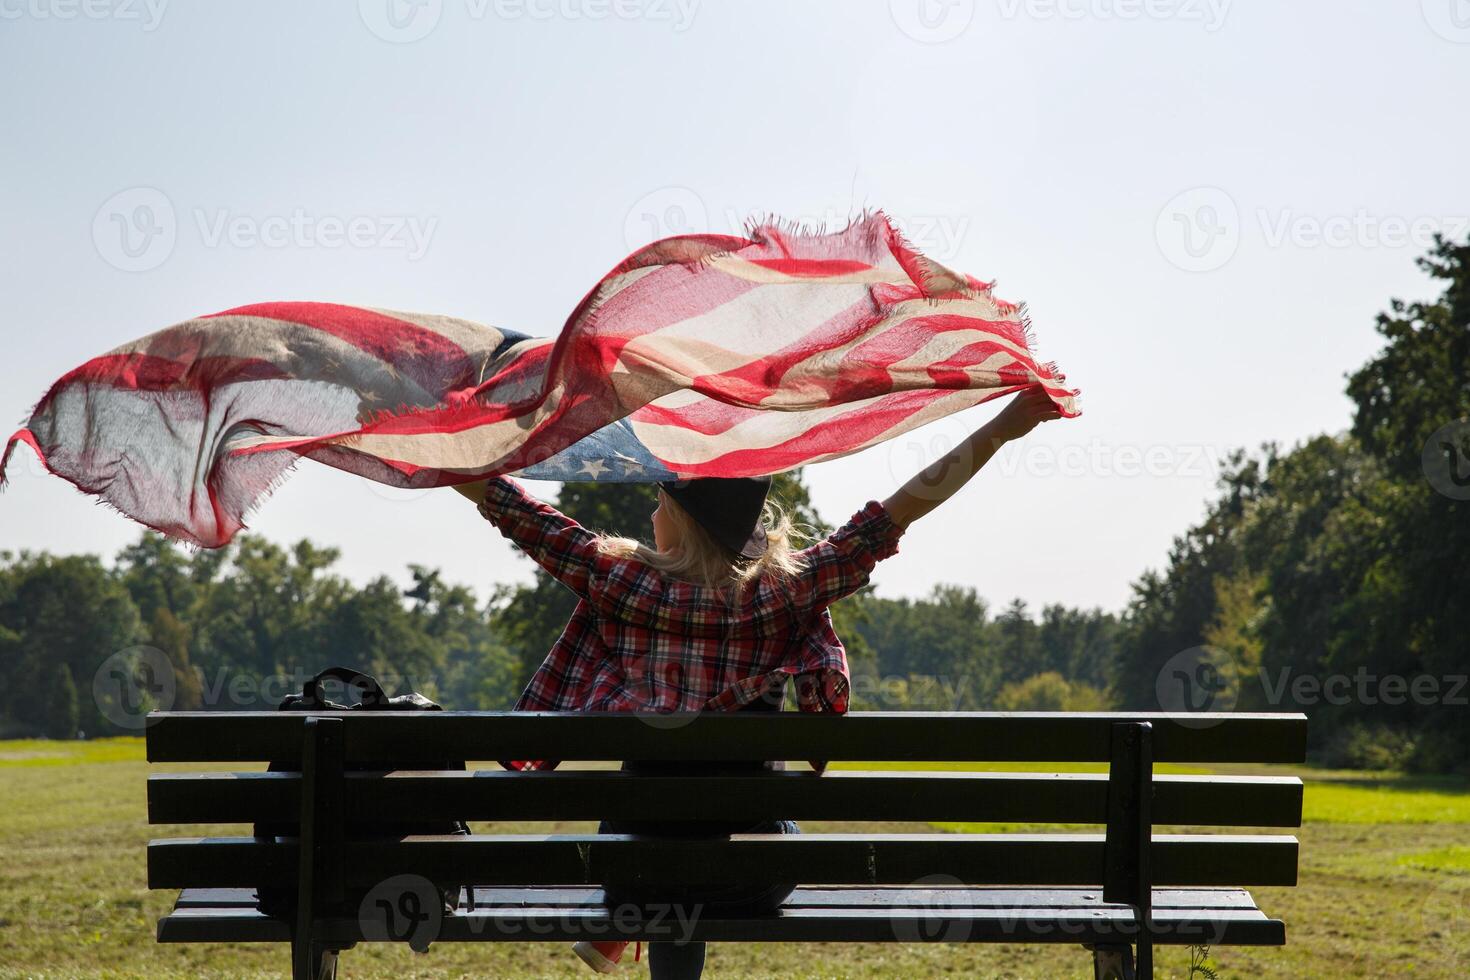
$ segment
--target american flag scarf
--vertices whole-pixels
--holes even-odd
[[[422,488],[510,473],[532,479],[641,482],[691,477],[763,475],[849,454],[954,412],[1030,386],[1042,385],[1066,416],[1077,416],[1076,395],[1054,365],[1035,361],[1023,309],[993,297],[990,284],[952,271],[909,248],[883,214],[874,212],[833,233],[810,232],[767,221],[751,226],[747,236],[697,235],[661,239],[635,252],[604,277],[577,306],[556,338],[538,338],[453,318],[311,302],[255,304],[179,323],[86,362],[54,383],[0,458],[0,474],[18,442],[28,443],[50,470],[147,526],[205,547],[223,546],[243,525],[244,515],[304,456],[391,486]]]

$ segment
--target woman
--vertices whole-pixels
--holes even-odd
[[[954,494],[1007,442],[1022,437],[1043,421],[1060,417],[1056,407],[1038,386],[1018,394],[998,415],[883,501],[870,500],[842,529],[802,551],[793,550],[791,521],[765,500],[770,479],[702,479],[660,484],[657,509],[652,514],[653,545],[590,532],[505,477],[455,487],[478,504],[482,515],[581,599],[566,628],[516,704],[516,710],[618,711],[779,710],[787,679],[793,679],[801,710],[846,712],[849,681],[845,653],[827,607],[865,584],[877,562],[895,553],[905,528]],[[660,902],[697,904],[708,914],[757,914],[777,909],[795,886],[779,883],[753,892],[696,888],[659,892]],[[603,822],[602,832],[688,835],[797,832],[787,820],[756,825]],[[654,980],[700,976],[705,944],[657,942],[650,945],[650,971]],[[627,943],[577,943],[577,953],[599,972],[611,972]],[[655,897],[608,892],[608,905],[647,904]],[[630,762],[624,768],[678,772],[680,767]],[[514,769],[550,768],[555,761],[507,762]]]

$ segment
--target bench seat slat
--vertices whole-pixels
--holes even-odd
[[[785,904],[789,907],[853,907],[915,903],[938,908],[1054,907],[1080,908],[1104,905],[1101,889],[1067,888],[1036,889],[1020,887],[1001,888],[977,887],[937,888],[876,888],[855,886],[847,887],[798,887]],[[552,906],[556,905],[599,906],[605,904],[601,888],[502,888],[475,886],[475,906]],[[1153,889],[1154,908],[1229,909],[1256,909],[1256,904],[1247,890],[1234,888],[1184,889]],[[253,896],[253,892],[246,890],[235,892],[240,896]]]
[[[1106,823],[1107,775],[1099,773],[901,772],[776,772],[758,775],[647,776],[615,771],[563,771],[524,773],[482,770],[465,772],[350,773],[346,781],[346,812],[372,813],[375,820],[413,822],[427,820],[758,820],[776,818],[803,820],[940,821],[1091,824]],[[1301,823],[1302,783],[1295,777],[1221,776],[1155,776],[1153,806],[1155,825],[1294,827]],[[149,815],[152,823],[245,823],[293,820],[299,806],[300,777],[293,773],[152,774],[148,781]]]
[[[1047,907],[928,909],[876,904],[841,908],[785,907],[776,915],[743,919],[700,916],[685,928],[671,918],[660,924],[635,924],[604,909],[557,906],[490,908],[444,916],[432,934],[435,942],[503,940],[534,941],[619,938],[652,940],[673,936],[708,941],[890,941],[896,938],[953,942],[1120,942],[1137,938],[1138,924],[1134,911],[1122,907],[1063,909]],[[1254,908],[1220,910],[1159,909],[1153,917],[1153,941],[1160,944],[1283,945],[1284,926]],[[159,942],[289,942],[290,925],[250,909],[182,908],[159,921]],[[323,920],[320,936],[341,941],[363,941],[360,923],[349,918]]]
[[[614,835],[521,835],[426,837],[350,842],[345,846],[348,883],[369,886],[396,874],[418,874],[433,880],[515,885],[561,885],[648,881],[652,866],[662,875],[688,881],[740,883],[768,875],[770,867],[794,868],[803,883],[907,885],[936,874],[985,885],[1094,885],[1103,881],[1104,837],[1096,834],[886,834],[882,835],[806,834],[802,835],[737,835],[728,839],[660,840]],[[1297,843],[1293,836],[1154,835],[1150,856],[1156,885],[1244,886],[1296,884]],[[149,887],[222,887],[289,884],[295,872],[295,844],[246,838],[156,840],[148,846]]]
[[[471,761],[546,758],[592,761],[785,759],[800,745],[800,756],[838,761],[964,761],[1107,762],[1111,725],[1127,721],[1152,721],[1154,761],[1277,763],[1304,762],[1307,720],[1303,714],[1216,714],[1024,712],[959,712],[941,713],[857,712],[846,715],[705,712],[685,715],[643,715],[632,713],[397,712],[336,712],[353,718],[347,762],[410,763],[416,759],[471,757]],[[147,747],[149,762],[299,761],[304,713],[260,712],[158,712],[148,715]]]
[[[1047,907],[1080,908],[1104,905],[1100,889],[1060,888],[1049,889],[968,887],[948,888],[871,888],[859,887],[798,887],[784,904],[788,907],[859,907],[875,905],[921,904],[927,907],[946,908]],[[475,886],[475,907],[553,907],[557,906],[600,907],[605,903],[603,889],[587,887],[541,888],[510,888]],[[1256,909],[1256,905],[1248,890],[1231,888],[1183,889],[1153,889],[1153,908],[1226,909]],[[254,908],[258,899],[253,888],[202,888],[182,890],[174,908]],[[462,895],[461,904],[469,904]]]

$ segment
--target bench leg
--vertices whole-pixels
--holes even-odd
[[[1132,946],[1124,945],[1093,946],[1094,970],[1094,980],[1135,980],[1135,973]]]
[[[336,980],[339,950],[333,948],[329,948],[317,943],[311,943],[304,957],[297,957],[293,971],[293,980]]]

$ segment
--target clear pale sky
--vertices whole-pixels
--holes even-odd
[[[450,314],[539,334],[554,333],[585,290],[634,246],[669,233],[736,229],[754,212],[838,225],[864,206],[886,208],[926,252],[1029,303],[1043,356],[1057,359],[1084,394],[1082,419],[1049,424],[906,535],[901,552],[875,575],[881,595],[920,595],[940,581],[974,585],[988,599],[1122,607],[1133,578],[1164,561],[1171,539],[1202,514],[1223,452],[1347,427],[1344,375],[1378,348],[1372,318],[1391,298],[1432,295],[1413,263],[1434,229],[1468,233],[1470,6],[1465,0],[874,0],[384,0],[312,5],[274,0],[225,5],[136,0],[0,0],[0,300],[3,304],[0,407],[9,434],[56,376],[117,344],[193,316],[261,300],[317,300]],[[308,462],[253,516],[252,532],[286,543],[304,536],[342,548],[341,571],[358,580],[423,562],[484,590],[494,581],[529,578],[529,566],[453,492],[395,492]],[[138,535],[138,527],[48,475],[21,449],[0,502],[0,548],[111,554]],[[819,511],[834,524],[891,488],[995,410],[987,405],[886,446],[806,471]]]

